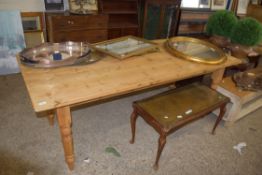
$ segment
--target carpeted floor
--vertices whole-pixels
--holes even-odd
[[[214,136],[209,134],[216,118],[213,114],[184,127],[168,137],[166,146],[162,154],[160,161],[160,168],[156,173],[152,168],[155,159],[157,147],[158,134],[140,118],[137,121],[137,129],[136,142],[132,145],[128,143],[131,135],[130,129],[129,118],[131,111],[131,102],[159,92],[165,89],[156,90],[84,108],[78,109],[73,111],[73,133],[76,159],[75,170],[71,172],[67,169],[64,159],[63,151],[58,127],[56,122],[54,127],[50,127],[46,118],[37,118],[33,110],[24,83],[20,74],[0,77],[0,175],[63,175],[67,174],[78,175],[146,175],[150,174],[163,175],[249,175],[262,175],[262,109],[257,110],[230,127],[224,127],[223,121],[218,127]],[[241,155],[232,147],[241,142],[246,142],[247,147],[243,148],[243,154]],[[113,147],[120,153],[121,157],[118,157],[113,154],[104,151],[109,146]],[[88,157],[90,163],[82,161]]]

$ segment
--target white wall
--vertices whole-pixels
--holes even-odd
[[[9,10],[9,9],[13,10],[15,9],[19,10],[23,12],[32,12],[41,11],[45,11],[44,0],[0,0],[0,9],[5,10]]]

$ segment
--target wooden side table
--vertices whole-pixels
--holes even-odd
[[[133,103],[133,112],[131,116],[131,122],[132,138],[130,141],[131,144],[134,143],[135,135],[135,123],[138,116],[140,116],[160,134],[157,154],[154,166],[154,170],[158,170],[158,162],[161,154],[166,142],[166,136],[170,134],[185,125],[205,116],[207,114],[211,112],[216,108],[220,108],[220,113],[217,119],[213,128],[212,133],[213,134],[218,124],[221,120],[225,112],[225,108],[226,104],[230,101],[229,98],[206,86],[198,84],[192,84],[187,86],[173,90],[165,92],[143,100],[137,101]]]

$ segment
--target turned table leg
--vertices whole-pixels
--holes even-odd
[[[65,160],[68,165],[69,169],[72,170],[74,169],[74,153],[73,142],[72,133],[71,126],[72,128],[71,116],[70,107],[68,106],[66,107],[64,107],[56,109],[57,116],[60,129],[61,136],[64,149]]]
[[[48,116],[48,120],[51,127],[52,125],[53,127],[54,123],[55,114],[49,114]]]
[[[211,88],[214,89],[216,89],[218,85],[221,81],[223,77],[225,69],[226,68],[222,68],[222,69],[217,70],[214,72],[213,72],[211,76],[212,80]]]

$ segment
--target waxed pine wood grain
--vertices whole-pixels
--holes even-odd
[[[230,56],[228,56],[227,62],[217,65],[209,65],[196,63],[174,57],[163,48],[163,44],[164,40],[154,41],[159,44],[160,50],[159,52],[145,54],[140,56],[136,56],[123,60],[119,60],[109,56],[102,60],[93,64],[82,66],[75,66],[50,69],[38,69],[24,66],[20,64],[21,71],[35,111],[38,112],[54,109],[65,106],[71,106],[116,96],[148,88],[171,83],[180,80],[200,75],[209,73],[223,69],[228,66],[240,64],[239,60]],[[215,81],[218,82],[220,77]]]

